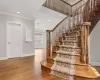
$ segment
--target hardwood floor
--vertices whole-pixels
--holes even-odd
[[[49,74],[49,73],[42,72],[41,69],[40,61],[44,59],[45,59],[45,50],[41,49],[36,49],[35,52],[35,56],[28,57],[22,58],[11,59],[2,61],[0,61],[0,80],[64,80],[59,78],[58,78]],[[97,69],[100,73],[100,67],[97,67]]]

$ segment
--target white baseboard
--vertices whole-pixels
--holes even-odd
[[[36,54],[34,53],[31,53],[27,54],[23,54],[21,57],[33,56]],[[9,58],[5,57],[0,57],[0,60],[7,60]]]
[[[27,54],[23,54],[21,57],[33,56],[36,54],[34,53],[31,53]]]
[[[0,60],[7,60],[9,58],[5,57],[0,57]]]
[[[100,62],[91,62],[90,64],[93,66],[100,66]]]

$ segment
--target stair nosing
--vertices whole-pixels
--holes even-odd
[[[81,49],[81,47],[77,47],[69,46],[59,45],[59,47],[63,47],[75,49]]]
[[[54,51],[58,54],[61,54],[59,53],[63,54],[73,56],[82,56],[79,54],[74,54],[76,55],[72,54],[67,54],[63,52],[65,51],[62,52],[58,51],[60,52],[56,51]],[[69,51],[69,53],[70,53],[70,52]]]

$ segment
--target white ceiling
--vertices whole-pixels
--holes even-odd
[[[59,22],[63,20],[66,16],[62,14],[47,8],[43,7],[42,6],[38,13],[36,17],[35,26],[36,29],[48,30],[52,30]],[[48,21],[49,20],[51,21]]]
[[[35,15],[36,15],[38,11],[41,7],[45,1],[46,0],[0,0],[0,13],[4,13],[2,12],[9,14],[7,13],[21,16],[31,19],[33,19]],[[17,14],[17,12],[20,12],[20,14]]]

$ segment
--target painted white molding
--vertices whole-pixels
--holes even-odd
[[[34,56],[36,54],[34,53],[30,53],[28,54],[24,54],[20,56],[23,57]],[[0,57],[0,60],[7,60],[9,58],[5,57]]]
[[[0,60],[7,60],[9,58],[5,57],[0,57]]]
[[[23,57],[34,56],[36,54],[34,53],[30,53],[28,54],[24,54],[20,56]],[[7,60],[9,58],[5,57],[0,57],[0,60]]]
[[[36,18],[31,19],[27,17],[19,15],[6,12],[0,11],[0,14],[2,14],[15,17],[26,19],[31,20],[35,20]]]
[[[100,66],[100,62],[91,62],[89,63],[93,66]]]
[[[36,54],[34,53],[30,53],[28,54],[24,54],[20,56],[23,57],[34,56]]]

